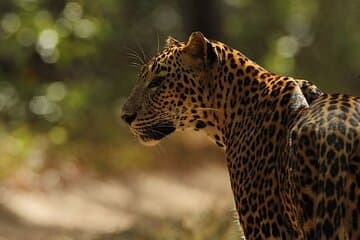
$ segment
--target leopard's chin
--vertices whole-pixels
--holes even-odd
[[[139,138],[141,143],[147,146],[153,146],[159,143],[161,141],[160,140],[174,132],[176,129],[172,122],[168,121],[161,121],[163,122],[156,123],[152,125],[142,129],[141,134],[138,135]]]
[[[141,137],[139,137],[139,140],[142,145],[150,147],[155,146],[160,142],[160,140],[146,139],[145,139]]]

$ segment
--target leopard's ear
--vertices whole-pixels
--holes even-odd
[[[170,36],[168,36],[168,38],[166,40],[166,46],[168,47],[176,45],[180,45],[180,42],[174,38]]]
[[[208,41],[201,32],[193,32],[190,36],[186,45],[184,49],[185,52],[194,57],[204,57],[206,54],[206,49],[207,41]]]
[[[209,40],[205,38],[203,34],[200,32],[193,32],[190,36],[186,45],[184,49],[184,52],[195,58],[199,58],[204,61],[204,65],[207,66],[211,65],[213,63],[218,60],[218,54],[216,50],[211,44]]]

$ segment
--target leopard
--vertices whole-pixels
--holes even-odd
[[[360,239],[360,97],[343,94],[333,94],[324,92],[310,81],[270,72],[247,57],[239,51],[217,40],[210,40],[200,32],[193,32],[185,43],[169,36],[164,47],[141,67],[134,88],[123,105],[121,117],[136,137],[146,145],[154,145],[174,132],[189,129],[205,132],[212,141],[224,151],[236,211],[246,239]]]

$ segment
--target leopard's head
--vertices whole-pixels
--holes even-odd
[[[219,60],[216,48],[199,32],[191,33],[191,35],[186,43],[178,41],[173,38],[169,37],[165,48],[159,52],[146,64],[141,69],[139,76],[131,94],[123,105],[122,118],[129,126],[132,132],[145,144],[154,144],[164,137],[179,129],[183,129],[191,127],[199,128],[204,127],[203,116],[199,113],[199,109],[207,107],[206,102],[209,95],[207,87],[210,71]]]

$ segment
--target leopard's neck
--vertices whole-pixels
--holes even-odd
[[[245,232],[252,236],[252,226],[256,220],[264,226],[260,234],[264,239],[268,236],[280,237],[282,233],[286,237],[302,235],[295,229],[289,229],[289,224],[284,223],[290,217],[283,214],[286,207],[282,201],[279,190],[278,171],[281,164],[281,155],[285,150],[287,142],[289,125],[294,117],[300,109],[308,106],[300,87],[294,79],[270,73],[235,50],[216,47],[221,56],[220,64],[210,73],[212,83],[208,91],[211,100],[209,108],[218,110],[212,112],[216,124],[213,128],[209,128],[208,135],[214,138],[218,145],[224,145],[233,193],[240,220]],[[280,228],[272,229],[271,224],[275,222]]]

